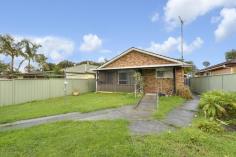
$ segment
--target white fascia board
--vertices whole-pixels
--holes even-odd
[[[120,67],[108,68],[94,69],[93,68],[94,71],[103,70],[108,70],[123,69],[131,69],[146,68],[150,68],[165,67],[176,67],[177,66],[182,67],[182,64],[158,64],[160,65],[157,64],[155,65],[150,65],[138,66],[134,66]]]

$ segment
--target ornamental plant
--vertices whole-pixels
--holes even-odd
[[[200,108],[204,114],[206,118],[215,119],[222,119],[230,117],[234,117],[236,114],[236,93],[231,92],[217,91],[210,91],[201,95],[200,104]]]

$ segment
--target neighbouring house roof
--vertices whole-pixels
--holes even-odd
[[[117,69],[121,69],[138,68],[142,68],[159,67],[163,67],[178,66],[187,67],[191,67],[192,65],[181,61],[173,58],[162,55],[152,52],[144,50],[138,48],[132,47],[120,54],[110,60],[97,68],[93,70],[100,70]],[[171,64],[160,64],[148,65],[132,66],[118,67],[106,68],[106,66],[119,59],[123,56],[133,51],[137,51],[137,52],[141,53],[155,57],[166,60],[172,62]]]
[[[84,74],[88,73],[87,74],[89,73],[94,74],[96,73],[91,69],[95,69],[99,66],[87,64],[80,64],[82,65],[77,65],[72,67],[66,68],[65,71],[67,73]]]
[[[197,72],[200,73],[201,73],[209,71],[214,70],[221,68],[225,68],[229,66],[236,65],[236,59],[227,61],[214,65],[211,66],[200,70],[200,71]]]

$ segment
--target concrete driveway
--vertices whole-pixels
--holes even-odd
[[[79,113],[77,112],[45,117],[27,120],[24,120],[0,125],[0,131],[29,127],[41,124],[49,123],[58,121],[69,120],[104,120],[125,119],[131,122],[129,127],[132,133],[137,134],[141,134],[158,133],[169,130],[173,130],[177,127],[183,127],[188,126],[191,122],[197,108],[199,99],[198,97],[194,97],[194,99],[185,103],[185,104],[177,108],[172,111],[167,115],[166,119],[160,121],[153,119],[152,113],[155,112],[157,106],[156,103],[157,99],[156,95],[152,94],[146,94],[138,106],[132,106],[134,105],[120,107],[120,108],[107,109],[88,113]]]

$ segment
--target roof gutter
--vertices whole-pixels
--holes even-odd
[[[226,65],[222,65],[222,66],[215,67],[203,70],[200,70],[199,73],[205,72],[208,71],[217,69],[222,68],[227,68],[227,66]]]
[[[150,68],[165,67],[190,67],[193,65],[187,64],[182,65],[184,64],[160,64],[158,65],[150,65],[138,66],[134,66],[120,67],[108,68],[104,68],[90,69],[94,71],[105,70],[109,70],[124,69],[131,69],[146,68]]]

